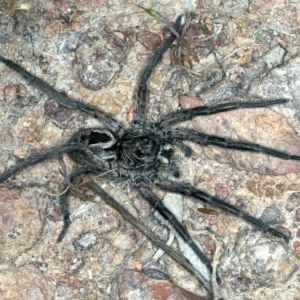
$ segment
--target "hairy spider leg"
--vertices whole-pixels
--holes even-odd
[[[145,183],[141,183],[136,186],[138,190],[145,200],[155,209],[160,213],[163,218],[167,220],[171,224],[181,237],[190,247],[199,258],[206,267],[211,274],[212,268],[209,260],[200,248],[198,247],[184,227],[177,219],[170,210],[165,207],[162,202],[149,188]]]
[[[24,78],[33,86],[39,90],[45,93],[56,100],[62,105],[77,112],[84,113],[92,117],[97,119],[101,122],[108,128],[117,134],[123,128],[121,124],[112,117],[106,113],[91,105],[66,96],[56,90],[49,84],[43,80],[28,72],[26,69],[10,60],[3,58],[5,57],[0,56],[0,61],[13,70],[19,73]]]
[[[70,193],[70,189],[67,189],[65,193],[62,194],[59,198],[59,202],[62,214],[63,214],[63,227],[57,239],[57,242],[60,243],[64,238],[70,226],[71,222],[70,215],[71,215],[68,204],[67,199]],[[71,174],[69,178],[69,179],[72,184],[81,176],[85,174],[99,174],[97,173],[102,171],[98,170],[92,170],[90,166],[83,166],[85,167],[80,167],[74,170]]]
[[[5,181],[12,176],[28,167],[42,162],[48,159],[61,155],[65,153],[71,153],[69,152],[79,151],[79,149],[84,150],[84,146],[77,143],[69,143],[49,150],[40,154],[34,155],[28,158],[24,161],[22,162],[18,165],[7,170],[3,173],[0,176],[0,183],[4,182]]]
[[[191,273],[195,275],[203,285],[206,290],[212,295],[212,290],[211,283],[206,280],[200,272],[193,267],[182,255],[176,252],[170,247],[160,240],[157,236],[147,229],[147,227],[141,223],[133,216],[122,206],[117,202],[101,188],[94,182],[90,182],[86,184],[97,193],[106,204],[113,208],[121,214],[124,218],[127,221],[131,224],[146,236],[150,240],[165,252],[169,255],[177,262],[187,270]]]
[[[86,184],[97,193],[105,203],[120,212],[126,221],[128,221],[149,238],[154,243],[175,259],[180,265],[184,265],[184,267],[196,276],[208,291],[211,293],[211,286],[207,279],[187,262],[185,258],[175,252],[157,237],[148,230],[145,226],[141,224],[123,207],[119,204],[93,181]],[[141,195],[145,198],[153,208],[157,209],[160,214],[169,222],[170,222],[174,228],[183,239],[188,244],[203,263],[210,273],[212,272],[212,268],[208,259],[198,246],[195,244],[187,231],[170,211],[164,206],[159,198],[150,191],[147,185],[141,183],[136,186]],[[67,201],[70,192],[69,188],[64,194],[60,196],[60,205],[64,218],[64,223],[63,228],[58,237],[57,242],[61,242],[65,236],[71,223],[69,207]],[[75,170],[70,176],[70,182],[74,183],[79,177],[85,174],[89,174],[98,175],[102,171],[98,169],[93,169],[89,166],[87,167],[81,167]],[[103,179],[110,181],[119,181],[120,177],[109,173],[107,177]]]
[[[167,134],[170,138],[175,139],[182,140],[186,140],[194,142],[202,146],[212,145],[224,148],[235,150],[246,151],[258,153],[262,153],[268,155],[285,160],[293,160],[300,161],[300,156],[289,154],[285,152],[277,150],[254,143],[246,142],[241,141],[222,138],[217,136],[209,135],[192,130],[183,128],[176,128],[171,132]]]
[[[71,224],[69,205],[68,204],[67,199],[71,191],[69,188],[65,193],[60,196],[59,201],[64,220],[63,228],[58,237],[57,242],[59,243],[64,239]],[[100,174],[105,173],[109,170],[103,167],[97,166],[95,163],[95,166],[88,165],[86,166],[80,167],[74,170],[71,174],[69,179],[72,184],[77,181],[77,179],[83,175],[93,175],[97,177]],[[117,176],[111,173],[103,175],[101,179],[108,181],[120,181],[123,179],[119,175]],[[75,195],[79,196],[77,193]],[[66,184],[66,188],[68,187]]]
[[[176,37],[172,32],[169,37],[163,42],[159,49],[156,50],[153,54],[142,73],[137,89],[135,96],[136,102],[136,110],[134,120],[135,124],[144,122],[146,118],[146,113],[148,93],[147,82],[151,75],[155,67],[157,66],[161,59],[163,54],[167,51],[176,39]],[[181,22],[181,15],[176,19],[174,27],[177,32]]]
[[[183,184],[178,182],[173,181],[160,177],[159,177],[152,182],[159,188],[184,195],[186,196],[190,196],[219,209],[237,216],[243,219],[260,230],[264,232],[269,232],[276,236],[284,238],[287,242],[290,238],[283,233],[271,227],[267,224],[260,220],[242,211],[234,206],[195,188],[190,185],[186,183]]]
[[[264,101],[246,102],[236,102],[220,104],[215,106],[205,106],[179,111],[172,112],[162,117],[159,121],[155,123],[155,127],[162,129],[167,129],[171,126],[181,122],[193,119],[194,117],[208,115],[216,114],[222,112],[240,109],[249,108],[259,108],[282,104],[289,102],[287,99],[279,99],[277,100]]]
[[[153,193],[151,191],[145,183],[138,183],[136,187],[142,196],[148,201],[150,205],[160,213],[167,221],[171,223],[174,228],[182,238],[192,249],[199,258],[203,263],[208,270],[210,274],[212,270],[209,260],[201,250],[194,242],[187,231],[171,212],[164,206],[159,198]],[[70,225],[71,224],[69,208],[66,200],[71,190],[67,190],[67,192],[60,196],[60,203],[62,211],[64,215],[64,225],[62,230],[58,238],[58,242],[61,242],[65,236]],[[81,167],[76,170],[71,174],[70,179],[72,183],[76,180],[81,176],[85,174],[89,174],[98,175],[101,171],[97,169],[93,169],[89,166],[90,167]],[[113,199],[102,189],[100,193],[99,192],[100,187],[95,187],[95,183],[91,183],[90,185],[97,193],[101,198],[105,202],[109,201],[109,205],[111,206],[113,207],[117,205],[118,211],[120,211],[120,206],[118,203],[114,203],[113,206],[111,204],[112,201],[117,202]],[[108,174],[108,178],[104,178],[104,180],[113,181],[119,181],[120,177],[112,174]],[[202,276],[200,276],[201,280],[206,281]],[[108,196],[110,198],[107,200]],[[197,276],[199,277],[199,273]]]

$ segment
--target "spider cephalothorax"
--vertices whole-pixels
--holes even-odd
[[[179,163],[175,163],[174,154],[174,147],[179,147],[186,157],[190,156],[192,152],[191,148],[183,143],[189,141],[203,146],[212,145],[220,147],[244,151],[259,152],[283,159],[300,160],[299,156],[288,154],[284,152],[251,143],[212,136],[179,126],[181,122],[192,119],[197,116],[215,114],[221,112],[245,108],[267,107],[271,105],[284,104],[288,100],[282,99],[269,101],[249,102],[232,102],[210,107],[202,107],[174,112],[162,117],[154,124],[146,120],[147,98],[148,93],[147,84],[153,70],[159,62],[163,54],[177,38],[172,33],[154,53],[141,75],[135,95],[136,108],[134,119],[130,127],[126,127],[104,112],[97,108],[66,96],[53,88],[46,82],[29,73],[22,67],[15,63],[0,56],[0,61],[20,74],[34,86],[57,100],[61,104],[80,113],[86,114],[100,121],[104,127],[83,129],[74,134],[67,143],[30,158],[0,175],[0,183],[27,167],[53,157],[68,153],[79,166],[70,176],[71,183],[83,174],[105,174],[102,178],[109,181],[123,181],[129,179],[138,192],[165,218],[172,223],[173,227],[198,256],[207,270],[211,272],[210,262],[189,235],[187,231],[168,209],[163,204],[152,190],[153,187],[166,191],[177,193],[192,197],[209,205],[242,218],[260,230],[271,233],[276,236],[287,239],[289,238],[285,234],[234,206],[195,188],[191,185],[178,180],[171,179],[180,175]],[[67,199],[69,190],[60,197],[60,203],[64,218],[64,227],[58,238],[59,243],[63,239],[71,222]],[[178,30],[182,18],[178,17],[174,27]],[[171,127],[178,124],[176,128]]]
[[[156,136],[151,132],[147,130],[141,129],[133,129],[129,130],[123,134],[117,146],[117,156],[116,158],[118,163],[122,168],[130,170],[137,169],[144,169],[149,167],[157,163],[163,147],[162,143],[162,139]]]

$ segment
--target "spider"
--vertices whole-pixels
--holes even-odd
[[[192,197],[213,207],[240,217],[263,232],[268,232],[278,237],[289,240],[285,234],[234,206],[195,188],[191,185],[180,181],[180,169],[174,155],[175,146],[179,148],[187,158],[192,155],[192,148],[183,142],[188,141],[204,146],[212,145],[242,151],[259,152],[286,160],[300,160],[300,156],[291,155],[287,153],[256,144],[213,136],[178,126],[174,128],[173,126],[196,117],[245,108],[257,108],[286,103],[285,99],[251,102],[235,102],[178,111],[170,113],[162,117],[156,122],[147,121],[146,116],[148,92],[147,83],[153,71],[160,61],[163,55],[171,46],[176,39],[175,35],[171,34],[153,54],[141,75],[135,94],[136,107],[134,119],[129,128],[125,127],[111,116],[93,106],[68,97],[64,94],[57,91],[46,82],[27,72],[24,68],[10,60],[0,57],[0,61],[13,70],[19,73],[32,85],[60,103],[64,106],[97,119],[102,123],[105,127],[81,129],[77,132],[64,144],[40,154],[31,157],[0,175],[0,184],[18,172],[23,170],[29,166],[34,165],[50,158],[59,156],[66,153],[79,165],[70,175],[68,179],[71,183],[76,181],[80,176],[88,174],[96,175],[104,173],[103,180],[119,182],[129,180],[144,199],[170,223],[186,243],[190,246],[211,273],[212,268],[209,260],[192,239],[185,228],[165,206],[152,190],[155,187],[162,190]],[[64,224],[57,241],[61,242],[65,236],[70,225],[70,213],[67,200],[70,189],[60,197],[60,204],[64,219]],[[173,27],[178,31],[182,17],[178,17]],[[176,179],[168,179],[172,177]]]

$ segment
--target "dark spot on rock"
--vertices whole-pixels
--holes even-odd
[[[16,34],[26,36],[31,34],[36,31],[36,22],[32,16],[32,11],[28,10],[16,10],[13,16],[13,17],[15,21],[14,27],[14,31]]]
[[[98,244],[99,240],[99,234],[95,231],[87,231],[89,232],[82,233],[73,243],[75,250],[80,251],[87,250]]]
[[[296,222],[300,222],[300,208],[298,208],[295,213],[294,221]]]
[[[288,198],[286,202],[286,210],[290,212],[294,210],[295,208],[300,206],[300,194],[299,192],[295,192],[291,194]]]
[[[17,114],[12,114],[7,117],[7,120],[8,124],[13,125],[15,125],[17,122],[20,116],[20,114],[15,113]]]
[[[219,47],[224,47],[230,44],[231,41],[230,40],[228,37],[227,33],[223,32],[222,32],[218,35],[217,42]]]
[[[262,221],[270,225],[274,225],[280,223],[281,223],[282,220],[280,220],[281,211],[276,207],[274,206],[268,206],[263,212],[261,217]]]
[[[14,40],[12,35],[6,32],[2,32],[1,34],[0,32],[0,43],[3,44],[12,43]]]
[[[195,24],[191,24],[187,30],[186,33],[184,37],[190,39],[195,39],[195,38],[199,39],[199,36],[203,35],[205,33],[203,27],[198,23],[193,23]]]
[[[45,102],[45,106],[44,107],[45,111],[45,115],[46,115],[52,119],[57,120],[55,121],[63,122],[67,120],[71,117],[72,113],[72,110],[65,107],[58,103],[58,102],[54,100],[50,100]]]
[[[72,259],[70,268],[65,272],[69,275],[72,276],[76,274],[76,273],[80,271],[81,270],[85,263],[82,257],[76,257]]]

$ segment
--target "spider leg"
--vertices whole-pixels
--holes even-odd
[[[13,70],[17,72],[21,75],[33,86],[39,90],[43,92],[52,98],[56,99],[58,102],[64,106],[80,113],[84,113],[99,120],[101,122],[108,128],[116,133],[117,133],[122,129],[122,125],[113,118],[104,112],[91,105],[66,96],[56,90],[49,84],[43,80],[28,72],[26,69],[10,60],[3,58],[5,57],[0,56],[0,61]]]
[[[78,168],[73,171],[68,179],[72,184],[81,176],[85,174],[94,175],[96,176],[100,174],[103,174],[102,178],[105,180],[112,181],[117,181],[121,179],[122,179],[119,173],[107,172],[107,174],[105,174],[108,170],[104,168],[100,165],[95,164],[94,166],[89,165]],[[63,228],[58,237],[57,242],[59,243],[62,241],[66,234],[71,223],[70,216],[71,215],[68,204],[67,199],[70,193],[70,189],[71,188],[67,189],[65,193],[60,196],[59,201],[62,213],[64,217],[64,221]]]
[[[197,199],[214,207],[230,213],[239,217],[243,219],[263,232],[269,232],[276,236],[283,238],[287,241],[290,238],[283,233],[271,227],[267,224],[260,220],[244,212],[232,205],[223,201],[204,192],[194,188],[189,184],[177,182],[158,177],[158,178],[154,180],[154,184],[159,188],[169,191],[181,194],[187,196],[191,196]]]
[[[136,97],[136,111],[134,121],[136,123],[144,122],[146,115],[147,98],[148,94],[147,82],[150,77],[153,70],[158,64],[161,60],[162,56],[168,49],[176,39],[176,37],[172,32],[169,37],[163,42],[160,48],[156,50],[142,73],[137,89],[135,99]],[[177,32],[179,28],[181,20],[181,15],[176,20],[174,27]]]
[[[157,127],[163,129],[168,128],[173,125],[183,121],[190,120],[197,116],[205,115],[209,115],[216,114],[222,112],[240,109],[245,108],[258,108],[267,107],[273,105],[283,104],[289,101],[285,99],[280,99],[278,100],[267,101],[245,102],[238,102],[226,103],[214,106],[204,106],[186,110],[178,111],[173,112],[161,118],[155,125]]]
[[[10,177],[23,170],[30,166],[37,164],[45,160],[58,156],[62,154],[77,151],[84,147],[83,146],[77,143],[69,143],[49,150],[40,154],[35,155],[28,158],[24,161],[16,166],[7,170],[3,173],[0,176],[0,183],[4,182],[5,181]]]
[[[163,251],[169,255],[179,264],[192,274],[196,276],[198,280],[202,283],[205,289],[212,295],[212,290],[211,283],[207,281],[207,279],[198,271],[180,254],[176,252],[170,247],[168,246],[162,241],[145,226],[142,224],[133,216],[121,205],[110,196],[101,188],[95,182],[90,182],[86,184],[97,193],[105,203],[113,208],[121,214],[123,218],[136,228],[144,235],[154,244],[158,247],[162,249]]]
[[[137,188],[140,193],[149,204],[160,213],[162,217],[172,224],[173,227],[180,236],[190,247],[199,258],[206,267],[211,274],[212,268],[209,260],[199,247],[195,243],[187,231],[181,223],[177,219],[170,210],[165,207],[162,202],[148,187],[145,183],[138,183]]]
[[[193,152],[191,148],[182,142],[182,140],[178,140],[180,139],[176,140],[175,139],[174,143],[177,147],[178,146],[183,153],[186,158],[188,158],[192,156]]]
[[[71,222],[70,215],[71,215],[68,204],[67,199],[70,193],[70,189],[68,189],[65,193],[60,196],[59,201],[61,210],[64,217],[63,222],[63,227],[58,237],[57,242],[60,243],[64,238],[70,226]],[[72,183],[78,179],[81,175],[86,174],[98,174],[102,171],[100,170],[94,170],[89,166],[87,167],[81,167],[72,172],[69,179],[71,183]]]
[[[252,152],[261,153],[282,159],[287,160],[295,160],[300,161],[300,156],[294,155],[289,154],[285,152],[276,150],[271,148],[262,146],[258,144],[238,141],[223,138],[206,134],[183,128],[176,128],[171,132],[167,134],[172,138],[183,140],[188,140],[204,146],[210,145],[214,145],[222,148],[226,148],[236,150],[247,151]]]

